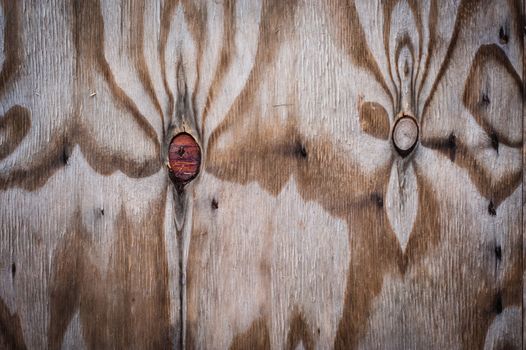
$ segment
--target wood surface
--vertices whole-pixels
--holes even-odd
[[[222,1],[188,0],[2,0],[0,6],[0,349],[498,349],[524,349],[525,252],[524,191],[524,3],[519,0],[226,0]],[[170,143],[179,132],[192,136],[200,148],[197,178],[182,186],[169,173]],[[393,126],[405,115],[415,118],[418,129],[417,145],[402,156],[393,143]]]

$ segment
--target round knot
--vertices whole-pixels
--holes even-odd
[[[169,147],[168,155],[170,175],[171,179],[177,185],[184,185],[189,182],[197,176],[199,172],[201,160],[201,151],[199,146],[195,139],[188,133],[183,132],[176,135],[172,140]]]
[[[409,115],[403,115],[395,122],[392,133],[392,138],[394,146],[398,153],[403,157],[408,156],[415,147],[417,143],[419,134],[419,128],[417,122],[415,118]]]

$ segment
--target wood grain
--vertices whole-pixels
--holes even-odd
[[[520,0],[402,0],[256,1],[144,0],[122,1],[97,0],[3,1],[0,6],[0,348],[17,349],[166,349],[326,349],[525,349],[523,307],[526,296],[524,285],[524,139],[524,2]],[[419,132],[415,145],[401,155],[392,141],[396,124],[404,114],[412,117]],[[170,182],[169,163],[182,165],[184,186]],[[198,148],[189,148],[190,168],[179,147],[189,145],[190,135]],[[188,135],[184,142],[172,143],[176,135]]]

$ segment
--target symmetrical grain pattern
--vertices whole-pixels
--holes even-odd
[[[355,349],[495,349],[523,347],[523,194],[524,6],[520,0],[328,0],[201,1],[197,0],[85,0],[3,1],[0,7],[0,295],[0,348],[275,349],[320,348]],[[175,170],[184,180],[172,183]],[[172,143],[175,135],[184,135],[184,140]]]

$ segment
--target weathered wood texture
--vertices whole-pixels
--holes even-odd
[[[0,349],[85,348],[320,349],[518,349],[523,347],[524,253],[523,137],[524,7],[520,0],[366,0],[158,1],[70,0],[28,1],[2,0],[0,8],[0,102]],[[169,181],[169,143],[178,132],[188,132],[201,146],[200,174],[182,189]],[[392,128],[404,114],[415,118],[419,131],[416,147],[402,156],[393,145]],[[400,142],[412,136],[401,133]]]

